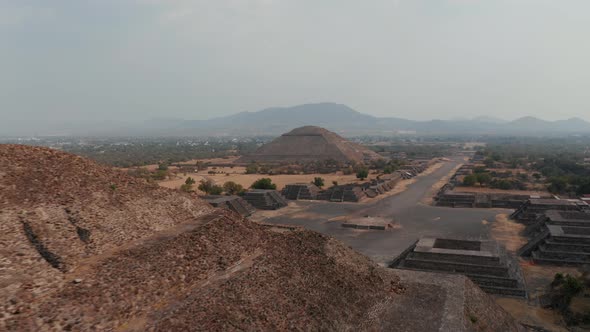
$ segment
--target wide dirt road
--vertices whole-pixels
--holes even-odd
[[[407,189],[401,193],[374,202],[362,204],[352,203],[308,202],[296,202],[302,209],[292,213],[269,218],[263,221],[272,223],[291,224],[297,225],[333,236],[346,243],[355,249],[382,263],[390,261],[421,236],[432,236],[456,238],[484,239],[489,237],[489,229],[498,214],[510,213],[510,210],[494,209],[469,209],[436,207],[424,204],[420,202],[426,196],[431,194],[433,185],[452,171],[462,160],[454,159],[445,163],[440,168],[430,174],[417,177],[415,183],[409,185]],[[346,229],[341,226],[342,221],[361,218],[367,216],[385,220],[395,225],[394,229],[383,231],[372,230],[370,231]]]

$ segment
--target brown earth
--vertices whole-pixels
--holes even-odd
[[[280,190],[287,184],[300,183],[311,183],[315,177],[319,177],[323,178],[326,187],[332,186],[332,182],[335,181],[341,184],[357,183],[367,181],[376,176],[374,175],[363,181],[358,180],[355,174],[347,175],[343,175],[341,172],[328,174],[303,174],[289,175],[285,174],[277,175],[255,174],[245,174],[245,167],[217,167],[214,171],[219,172],[215,174],[207,174],[211,169],[200,171],[196,173],[178,174],[175,178],[157,182],[160,186],[172,189],[179,189],[181,185],[185,183],[187,177],[192,177],[198,183],[203,179],[209,179],[218,185],[222,185],[228,181],[232,181],[243,186],[244,188],[248,188],[256,181],[261,178],[271,178],[272,182],[277,185],[277,189]]]
[[[280,232],[222,210],[214,210],[196,197],[154,186],[75,156],[49,149],[0,144],[0,251],[0,330],[17,331],[65,330],[172,331],[293,330],[387,330],[424,331],[431,327],[458,326],[454,331],[497,331],[517,331],[521,328],[465,277],[449,276],[447,284],[440,284],[441,277],[431,277],[433,284],[422,284],[429,274],[413,277],[410,271],[404,274],[407,281],[401,281],[395,271],[383,268],[330,237],[297,228]],[[469,319],[474,312],[479,318],[477,325]],[[446,306],[454,303],[458,305],[452,310]]]

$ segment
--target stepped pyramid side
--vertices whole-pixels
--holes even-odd
[[[546,212],[543,216],[539,217],[535,223],[527,227],[525,231],[530,238],[529,242],[521,248],[518,252],[521,256],[530,257],[535,263],[540,263],[560,265],[579,265],[590,264],[590,214],[579,211],[567,211],[551,210]]]
[[[292,200],[296,200],[300,199],[305,200],[313,200],[317,199],[320,191],[318,187],[313,184],[303,183],[296,183],[294,184],[287,184],[284,188],[281,193],[286,199]]]
[[[317,161],[324,160],[333,160],[345,163],[363,163],[382,158],[378,154],[358,144],[349,141],[334,133],[323,128],[312,126],[305,126],[293,130],[260,147],[256,152],[250,155],[242,157],[235,162],[240,163],[261,162],[272,163],[296,163]]]
[[[249,191],[245,193],[244,198],[247,202],[253,206],[258,209],[269,210],[275,210],[287,206],[288,204],[284,197],[282,197],[278,191],[274,190],[265,190],[255,189]]]
[[[526,297],[526,291],[524,285],[524,280],[517,261],[509,255],[495,241],[480,241],[434,238],[422,238],[407,249],[393,261],[390,267],[403,269],[418,270],[432,272],[455,273],[462,274],[468,277],[483,290],[489,293],[512,296]]]

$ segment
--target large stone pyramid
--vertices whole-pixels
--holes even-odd
[[[304,126],[293,130],[281,136],[269,143],[261,147],[254,153],[238,159],[239,163],[261,162],[270,163],[278,163],[309,162],[327,160],[335,160],[339,162],[350,163],[354,162],[359,163],[366,163],[381,158],[378,154],[358,144],[353,143],[334,133],[323,128],[314,126]]]

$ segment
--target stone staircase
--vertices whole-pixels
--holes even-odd
[[[495,254],[489,255],[479,254],[475,251],[467,250],[426,250],[417,243],[418,249],[407,250],[392,263],[392,267],[406,269],[443,273],[463,274],[468,277],[483,290],[489,293],[503,295],[521,297],[526,297],[526,291],[524,285],[524,281],[517,262],[514,258],[508,256],[504,250],[500,247],[494,248]]]
[[[287,206],[288,202],[275,190],[263,190],[255,189],[245,193],[244,198],[247,202],[253,206],[258,209],[269,210],[275,210]]]
[[[523,256],[530,256],[533,261],[537,263],[541,263],[561,265],[577,265],[590,264],[590,228],[586,227],[565,226],[555,225],[544,225],[542,231],[537,234],[525,245],[517,252]]]

